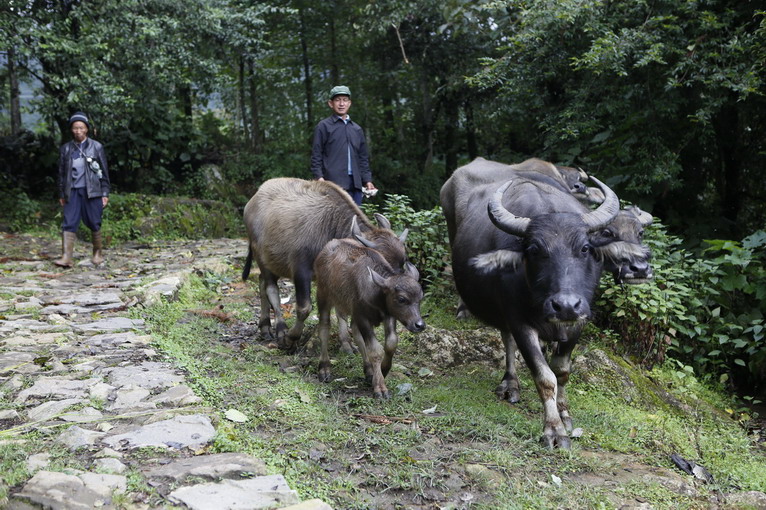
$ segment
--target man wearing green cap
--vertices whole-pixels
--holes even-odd
[[[311,163],[311,172],[316,179],[332,181],[347,191],[358,205],[362,203],[363,189],[369,190],[374,194],[375,187],[373,183],[369,166],[369,158],[364,133],[361,127],[350,119],[348,112],[351,105],[351,92],[347,86],[335,86],[330,91],[328,105],[332,110],[333,114],[319,122],[315,129],[312,148]]]

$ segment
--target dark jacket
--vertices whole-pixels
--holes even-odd
[[[90,157],[98,161],[102,170],[102,178],[98,177],[97,173],[86,169],[86,189],[88,198],[104,197],[109,195],[110,185],[106,156],[102,144],[88,137],[83,153],[86,157]],[[58,177],[59,197],[68,200],[71,191],[73,174],[72,169],[72,155],[73,151],[77,150],[74,141],[70,141],[60,146],[60,154],[58,168]]]
[[[363,130],[359,125],[350,120],[346,123],[335,114],[317,123],[314,134],[311,159],[311,172],[315,178],[323,178],[333,182],[345,189],[348,185],[348,157],[347,144],[351,143],[351,162],[353,179],[355,188],[360,189],[367,183],[372,181],[367,146]]]

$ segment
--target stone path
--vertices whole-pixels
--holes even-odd
[[[0,505],[11,509],[186,508],[201,510],[284,508],[295,510],[328,510],[330,506],[318,500],[302,502],[280,474],[269,473],[261,460],[237,453],[195,455],[214,439],[220,412],[201,406],[201,400],[185,382],[185,376],[155,350],[142,320],[129,318],[132,307],[149,305],[161,299],[173,299],[185,279],[194,272],[223,272],[230,264],[230,258],[244,254],[244,240],[224,240],[127,246],[106,251],[107,263],[95,269],[84,256],[85,242],[77,245],[78,265],[62,272],[48,260],[59,255],[57,243],[28,236],[12,236],[0,232],[0,242],[26,245],[28,254],[9,256],[0,243],[0,416],[0,443],[25,440],[18,434],[36,430],[39,444],[25,444],[33,453],[26,461],[30,478],[20,486],[9,488],[10,498]],[[57,469],[49,452],[54,446],[68,449],[84,469]],[[156,493],[148,494],[135,487],[152,486]]]

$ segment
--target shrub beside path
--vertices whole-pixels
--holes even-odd
[[[160,299],[173,299],[186,278],[195,272],[221,271],[233,255],[244,251],[244,241],[224,239],[144,245],[128,245],[106,251],[107,263],[94,268],[83,251],[90,246],[81,242],[76,246],[77,266],[62,272],[50,262],[59,254],[58,243],[31,236],[0,233],[0,401],[0,443],[20,443],[29,454],[25,467],[28,478],[23,484],[5,488],[9,497],[0,506],[12,509],[187,508],[202,510],[281,508],[308,510],[331,509],[319,499],[303,502],[280,474],[269,473],[262,460],[240,453],[208,454],[206,447],[214,440],[220,412],[206,407],[186,383],[184,375],[152,347],[152,338],[141,319],[130,318],[132,307],[148,306]],[[63,450],[75,457],[82,469],[57,469],[57,453]],[[5,477],[0,472],[0,489]]]

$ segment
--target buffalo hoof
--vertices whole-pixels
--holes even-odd
[[[571,449],[571,440],[568,436],[564,435],[555,435],[551,436],[544,434],[541,438],[541,443],[547,447],[552,450],[556,448],[564,449],[568,450]]]
[[[391,398],[391,392],[387,390],[383,391],[374,391],[372,396],[376,399],[380,399],[387,400]]]
[[[278,348],[290,354],[295,353],[297,347],[296,343],[291,340],[287,337],[282,337],[284,338],[279,339],[277,343]]]
[[[567,433],[571,433],[573,429],[573,422],[571,418],[572,417],[567,416],[563,417],[563,415],[561,418]]]
[[[332,379],[330,368],[328,365],[328,367],[320,366],[319,372],[318,373],[318,377],[319,381],[323,383],[327,383],[331,381]]]
[[[340,346],[340,350],[345,353],[350,354],[354,354],[358,352],[358,347],[357,349],[355,345],[353,345],[346,341],[342,341]]]
[[[518,387],[511,387],[508,381],[504,381],[494,390],[499,399],[504,400],[512,404],[517,404],[520,400],[520,392]]]

